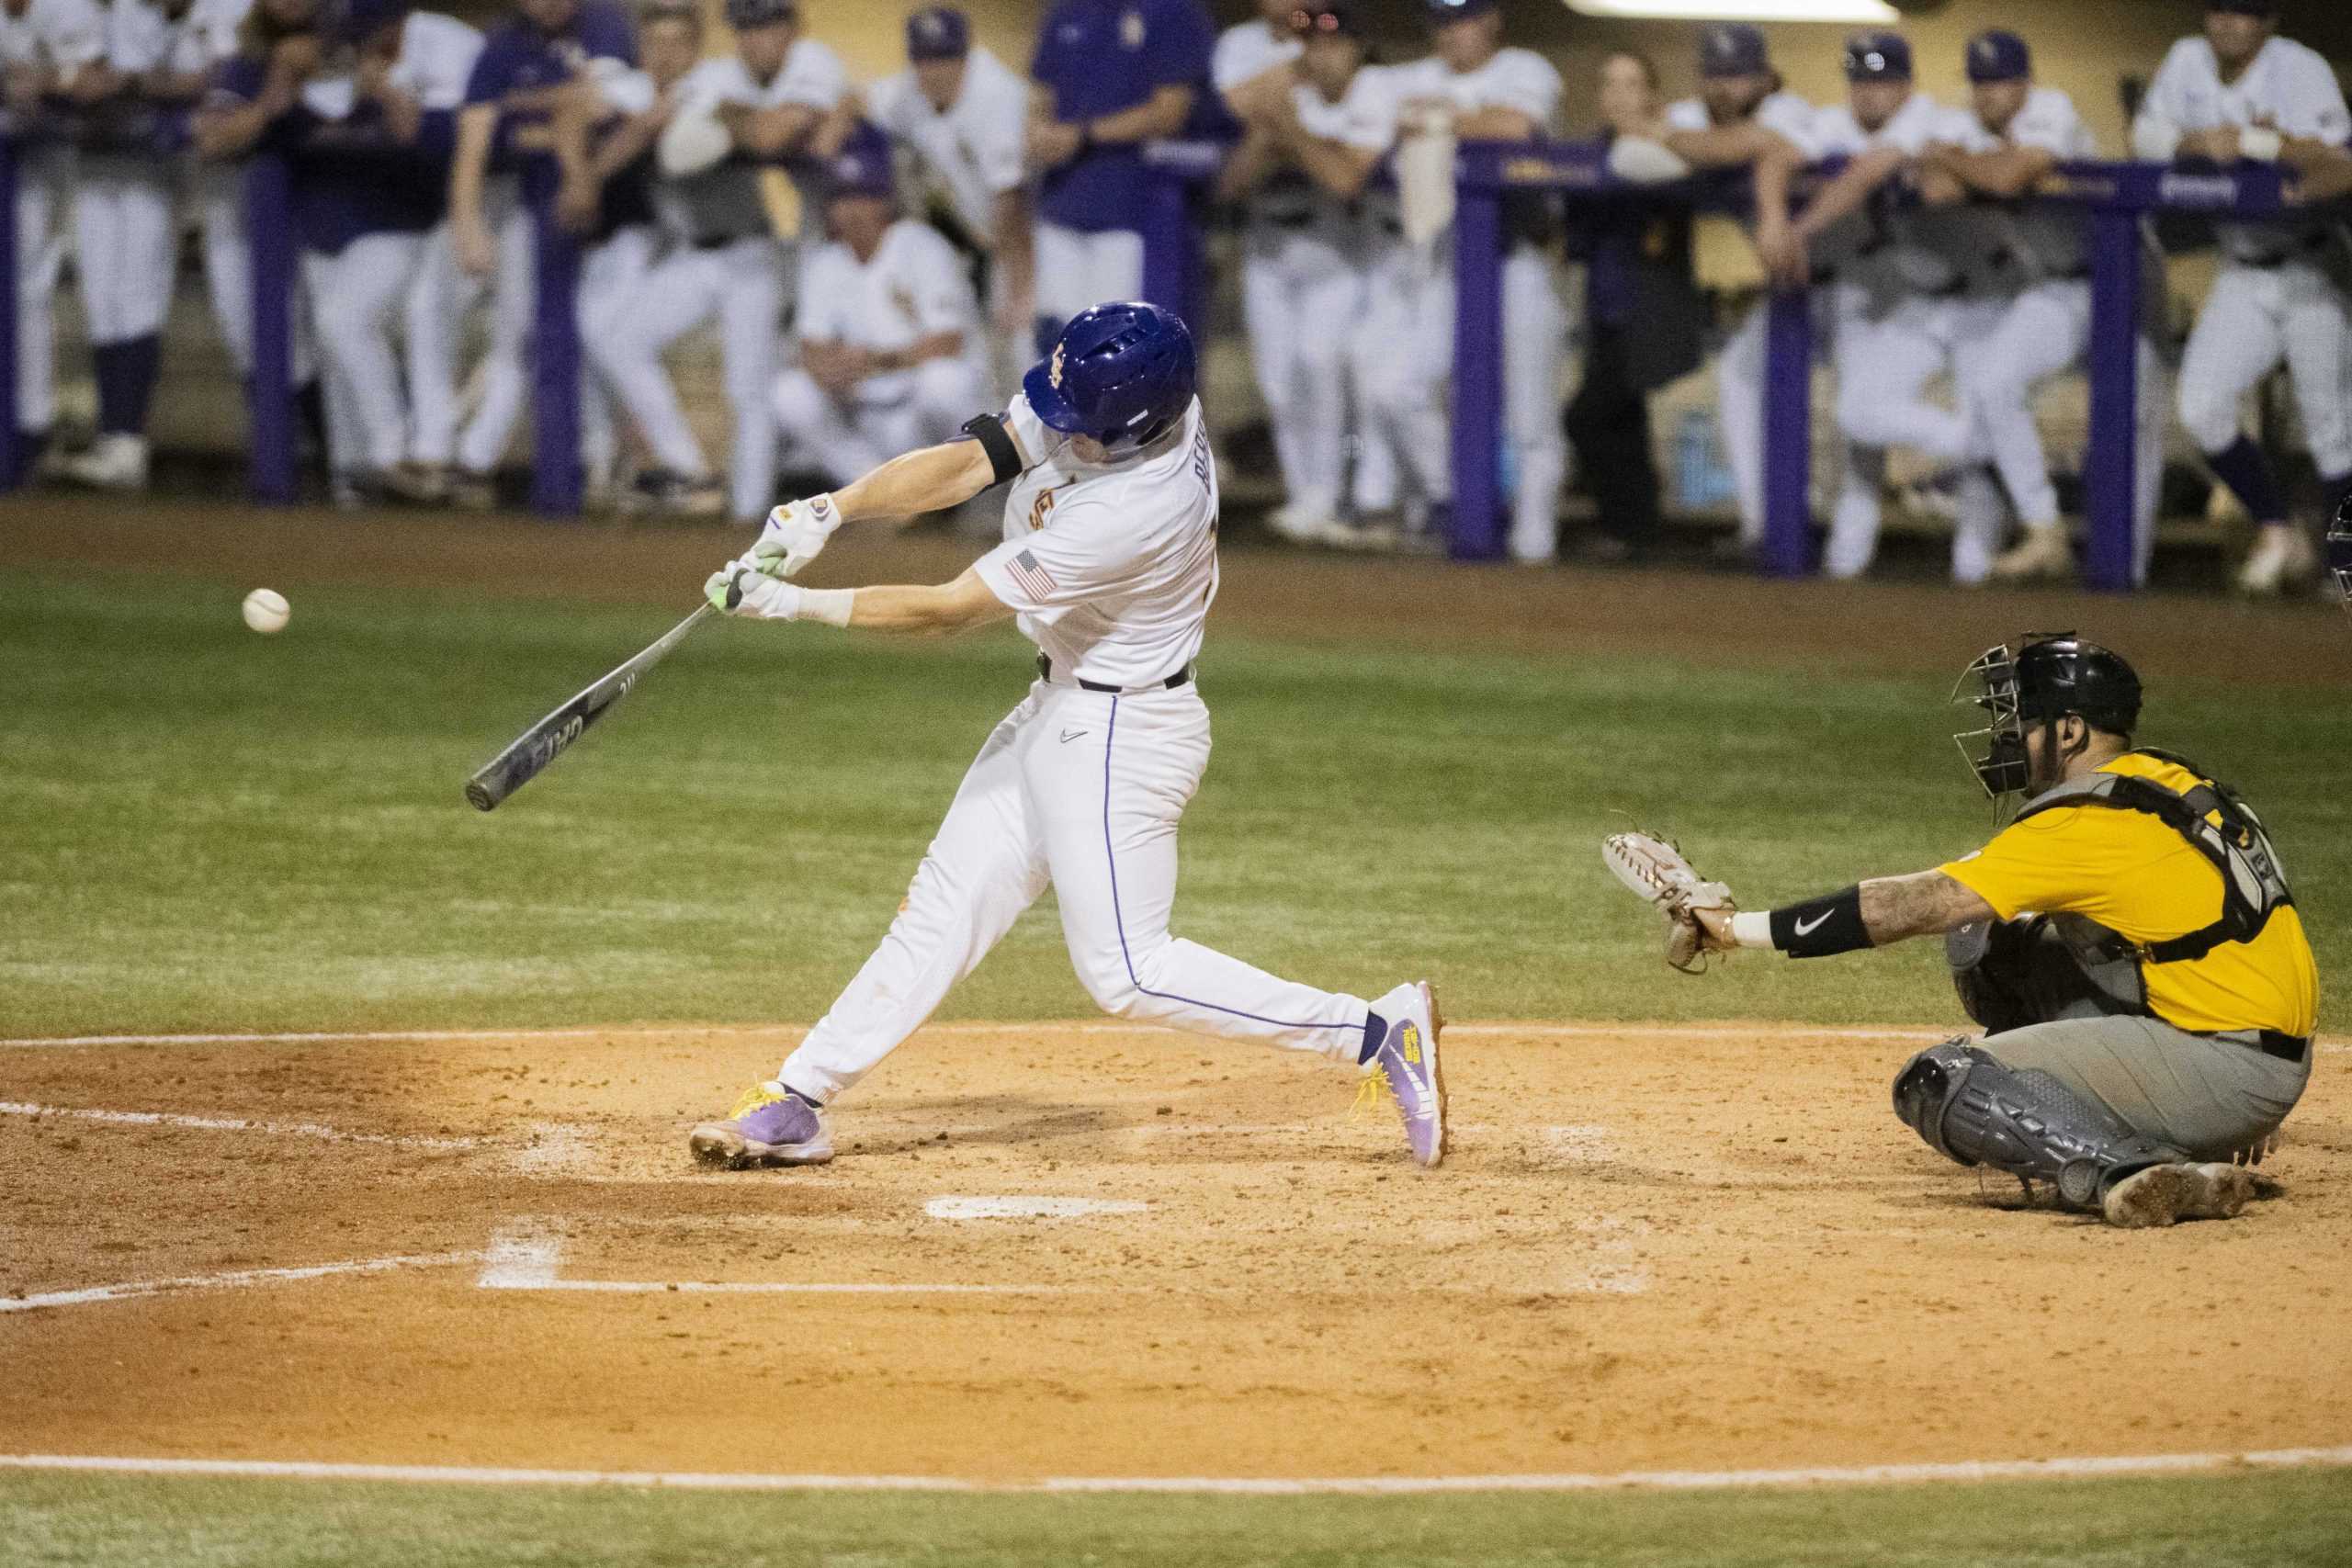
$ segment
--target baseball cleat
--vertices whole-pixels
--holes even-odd
[[[117,491],[139,491],[146,488],[149,469],[148,444],[141,436],[127,434],[100,434],[86,452],[64,460],[59,468],[63,478],[90,488]]]
[[[751,1089],[739,1100],[727,1120],[697,1125],[690,1135],[690,1148],[697,1162],[728,1169],[742,1169],[772,1165],[810,1165],[830,1162],[834,1155],[828,1130],[818,1110],[772,1079]]]
[[[2074,576],[2075,564],[2064,525],[2028,526],[2020,541],[1994,560],[1991,574],[1996,580],[2014,581],[2045,579],[2064,580]]]
[[[2237,1216],[2254,1195],[2255,1182],[2251,1172],[2228,1163],[2182,1164],[2154,1166],[2125,1178],[2106,1192],[2101,1205],[2106,1222],[2121,1229],[2168,1226],[2183,1219],[2224,1219]]]
[[[1423,1167],[1435,1167],[1443,1157],[1445,1143],[1445,1094],[1439,1061],[1439,1038],[1443,1021],[1432,987],[1425,981],[1400,986],[1374,1003],[1372,1010],[1388,1021],[1388,1032],[1364,1069],[1363,1101],[1385,1096],[1396,1102],[1413,1159]]]

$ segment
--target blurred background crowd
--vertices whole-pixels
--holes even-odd
[[[518,0],[511,13],[393,0],[0,0],[16,266],[17,420],[28,482],[131,492],[232,484],[254,351],[252,242],[242,175],[257,156],[287,161],[298,259],[291,359],[314,483],[339,505],[492,508],[516,496],[531,408],[537,213],[550,211],[579,245],[582,449],[590,509],[645,519],[759,519],[777,498],[836,483],[1004,401],[1040,343],[1085,304],[1147,294],[1149,212],[1179,200],[1206,262],[1175,304],[1195,320],[1232,511],[1305,547],[1423,552],[1442,547],[1450,503],[1453,148],[1466,139],[1573,142],[1660,198],[1597,211],[1531,192],[1510,200],[1503,275],[1504,484],[1513,560],[1746,559],[1761,536],[1765,293],[1810,285],[1819,341],[1815,484],[1829,574],[1860,576],[1907,548],[1962,583],[2071,574],[2091,302],[2081,216],[2031,201],[2033,186],[2072,159],[2281,165],[2304,200],[2261,222],[2151,222],[2141,359],[2139,564],[2276,594],[2317,578],[2315,519],[2352,494],[2352,248],[2337,197],[2352,191],[2352,128],[2333,60],[2352,55],[2352,16],[2339,4],[2106,0],[2015,9],[1984,0],[1860,0],[1700,7],[1625,0]],[[1731,205],[1678,199],[1694,176],[1742,180]]]

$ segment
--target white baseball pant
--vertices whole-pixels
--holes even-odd
[[[1144,247],[1141,234],[1123,229],[1087,232],[1043,221],[1035,228],[1036,314],[1057,328],[1088,307],[1107,301],[1137,299],[1142,296],[1144,282]]]
[[[1195,686],[1121,696],[1041,682],[991,735],[966,776],[884,941],[778,1074],[786,1086],[822,1104],[854,1085],[929,1017],[955,983],[971,971],[1048,886],[1057,891],[1066,943],[1078,976],[1098,1005],[1114,1016],[1305,1051],[1352,1065],[1362,1054],[1367,1002],[1286,981],[1169,932],[1178,870],[1177,829],[1210,757],[1210,717]]]
[[[1765,525],[1766,457],[1765,428],[1769,345],[1770,300],[1755,304],[1729,338],[1716,363],[1717,402],[1721,441],[1734,480],[1739,540],[1751,547],[1762,541]],[[1835,288],[1822,286],[1809,294],[1815,367],[1834,359],[1838,298]]]
[[[17,246],[16,278],[17,320],[17,422],[20,433],[46,433],[55,418],[53,297],[60,278],[64,251],[63,237],[53,230],[59,193],[68,176],[71,163],[57,154],[46,152],[24,156],[18,162],[16,221]]]
[[[402,303],[412,429],[409,456],[417,463],[444,468],[454,460],[462,414],[458,369],[458,335],[466,315],[481,290],[458,265],[448,224],[445,222],[430,231]]]
[[[887,399],[870,399],[862,392],[847,404],[827,392],[804,370],[797,367],[783,371],[775,381],[774,402],[777,427],[784,437],[808,455],[834,486],[845,485],[894,457],[920,447],[946,442],[988,402],[988,378],[977,358],[942,357],[884,379],[901,382]]]
[[[677,338],[717,318],[724,382],[735,423],[730,479],[731,509],[740,522],[762,519],[774,501],[777,441],[772,406],[786,281],[784,251],[773,238],[754,235],[716,248],[682,247],[650,268],[606,325],[590,340],[598,366],[623,406],[636,421],[660,466],[677,473],[699,477],[712,472],[662,359]]]
[[[1887,448],[1900,445],[1948,464],[1968,464],[1961,477],[1951,562],[1954,581],[1974,584],[1987,579],[2005,522],[1998,488],[1983,466],[1989,453],[1968,397],[1988,339],[2006,304],[1999,299],[1905,296],[1881,312],[1863,305],[1867,291],[1849,286],[1840,292],[1844,312],[1838,327],[1838,425],[1849,446],[1846,471],[1825,555],[1824,570],[1834,579],[1850,579],[1867,570],[1874,557],[1880,526]],[[1955,406],[1948,409],[1925,400],[1927,384],[1947,370],[1952,378]]]
[[[320,352],[326,374],[325,397],[330,439],[340,469],[380,472],[399,466],[408,448],[408,412],[388,328],[391,313],[410,289],[426,251],[426,236],[413,232],[377,232],[359,236],[333,255],[308,250],[301,255],[304,277],[313,302]]]
[[[1368,282],[1360,259],[1347,254],[1325,231],[1260,224],[1249,231],[1242,273],[1244,316],[1257,382],[1267,409],[1289,503],[1305,516],[1335,516],[1345,480],[1348,410],[1346,361],[1349,340],[1363,315]]]
[[[1970,397],[2003,485],[2021,522],[2030,527],[2054,526],[2060,522],[2059,503],[2032,405],[2039,383],[2078,364],[2090,344],[2093,305],[2087,280],[2062,279],[2040,283],[2022,291],[2008,306],[1976,360]],[[2134,513],[2134,581],[2144,581],[2152,547],[2163,472],[2166,408],[2161,364],[2153,344],[2143,336],[2139,339]]]
[[[76,264],[89,337],[94,345],[111,344],[160,334],[169,307],[176,235],[174,223],[175,170],[163,163],[85,156],[82,161],[73,201]]]
[[[479,373],[479,399],[473,416],[458,435],[458,464],[470,474],[492,473],[505,452],[531,389],[531,344],[537,302],[537,226],[529,207],[518,204],[500,220],[496,231],[498,255],[491,289],[491,342]],[[581,457],[590,476],[610,475],[617,455],[617,437],[603,379],[592,371],[596,363],[588,321],[612,320],[614,292],[630,288],[642,275],[651,243],[649,236],[617,245],[612,241],[582,249],[574,316],[582,323],[580,410]],[[429,444],[421,439],[420,448],[438,446],[437,430]]]
[[[2179,375],[2178,407],[2182,423],[2201,451],[2211,457],[2232,446],[2241,434],[2241,400],[2283,359],[2287,364],[2312,458],[2324,477],[2352,474],[2352,385],[2347,384],[2347,345],[2352,345],[2352,302],[2319,265],[2300,257],[2266,269],[2230,260],[2222,266],[2192,331]]]
[[[208,291],[218,330],[241,377],[250,377],[253,364],[253,278],[250,238],[243,209],[243,169],[236,164],[198,164],[195,175],[201,228],[201,253]],[[309,305],[298,271],[290,349],[293,382],[298,386],[312,381],[317,376]]]
[[[1354,494],[1360,512],[1383,512],[1395,504],[1400,479],[1408,478],[1420,496],[1436,504],[1452,499],[1450,424],[1443,395],[1451,372],[1451,329],[1423,323],[1424,313],[1453,310],[1452,291],[1433,287],[1428,275],[1444,260],[1394,239],[1378,244],[1368,265],[1364,308],[1356,329],[1347,335],[1347,355],[1363,431]]]

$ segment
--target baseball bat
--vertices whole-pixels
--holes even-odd
[[[590,685],[531,727],[496,757],[474,773],[465,786],[466,798],[481,812],[492,810],[552,763],[597,720],[629,694],[640,678],[716,611],[717,606],[706,603],[649,647]]]

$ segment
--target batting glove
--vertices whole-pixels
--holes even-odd
[[[797,617],[802,596],[797,587],[766,577],[747,560],[739,559],[729,563],[706,580],[705,595],[713,605],[729,615],[765,619],[791,620]]]
[[[744,559],[764,576],[779,579],[794,577],[820,554],[842,520],[838,507],[830,493],[798,501],[773,509],[760,536]]]

